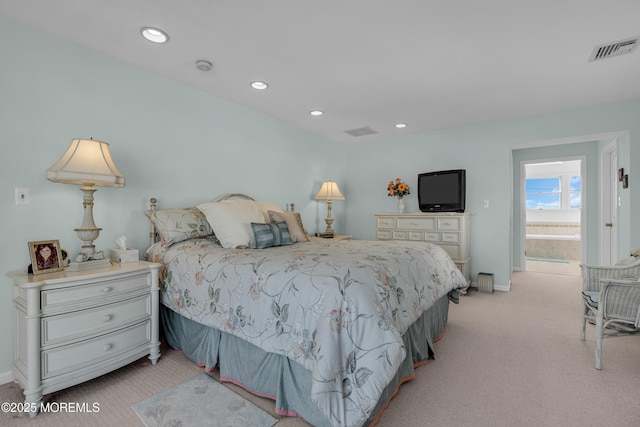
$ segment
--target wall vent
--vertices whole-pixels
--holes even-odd
[[[588,62],[590,62],[631,53],[635,50],[638,44],[639,37],[636,37],[627,39],[594,47],[591,55]]]
[[[363,127],[361,128],[343,131],[346,133],[352,136],[357,137],[375,134],[379,133],[373,129],[369,127]]]

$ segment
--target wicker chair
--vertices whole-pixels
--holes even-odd
[[[583,275],[583,307],[581,340],[585,340],[587,320],[596,323],[596,369],[601,369],[602,339],[606,337],[620,336],[639,333],[640,329],[640,279],[640,260],[632,264],[620,266],[594,266],[582,265]]]

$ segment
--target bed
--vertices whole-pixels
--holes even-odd
[[[440,247],[422,242],[332,240],[306,237],[299,215],[244,196],[233,196],[188,209],[158,210],[153,199],[151,209],[146,212],[153,224],[153,243],[146,252],[148,259],[162,263],[161,282],[161,312],[164,337],[170,346],[182,350],[189,359],[210,369],[219,368],[221,380],[235,383],[256,394],[275,399],[278,414],[302,417],[315,426],[351,426],[374,425],[401,383],[413,378],[415,368],[434,356],[433,344],[443,332],[447,321],[449,301],[457,302],[460,290],[466,287],[466,281],[449,256]],[[234,228],[245,240],[228,241],[228,228]],[[273,236],[265,248],[261,232],[268,228]],[[252,213],[244,215],[247,206]]]

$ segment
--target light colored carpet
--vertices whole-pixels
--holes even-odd
[[[247,400],[234,393],[207,374],[203,373],[196,377],[181,384],[164,391],[131,407],[146,427],[172,426],[189,427],[202,427],[204,419],[208,421],[206,425],[213,427],[271,427],[278,421]]]
[[[580,427],[640,425],[640,337],[625,337],[605,340],[603,346],[603,371],[594,369],[595,357],[594,327],[589,324],[586,342],[579,341],[581,278],[577,275],[561,275],[533,272],[514,273],[511,292],[478,293],[474,288],[456,305],[451,305],[446,335],[436,344],[436,358],[417,370],[415,379],[403,385],[380,420],[379,427],[416,426],[431,425],[441,427],[473,426]],[[180,352],[164,348],[162,356],[155,367],[143,359],[117,371],[81,385],[46,396],[47,401],[70,402],[99,402],[99,413],[47,413],[30,419],[25,415],[0,413],[1,426],[142,426],[130,406],[200,374],[202,369],[185,359]],[[234,385],[224,385],[235,392],[244,396],[278,420],[276,427],[309,426],[304,420],[277,416],[271,400],[252,396]],[[21,402],[21,390],[14,384],[0,385],[0,402]]]

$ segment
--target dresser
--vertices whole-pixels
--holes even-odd
[[[420,213],[392,214],[376,214],[376,239],[381,240],[397,240],[422,241],[435,244],[443,248],[451,257],[470,285],[471,281],[470,266],[471,259],[470,254],[470,221],[471,213]]]
[[[147,355],[154,365],[160,356],[158,264],[140,261],[80,272],[57,272],[34,276],[21,271],[8,273],[14,283],[15,331],[15,347],[13,375],[24,391],[26,405],[31,415],[36,415],[43,395],[81,383],[119,368]]]

